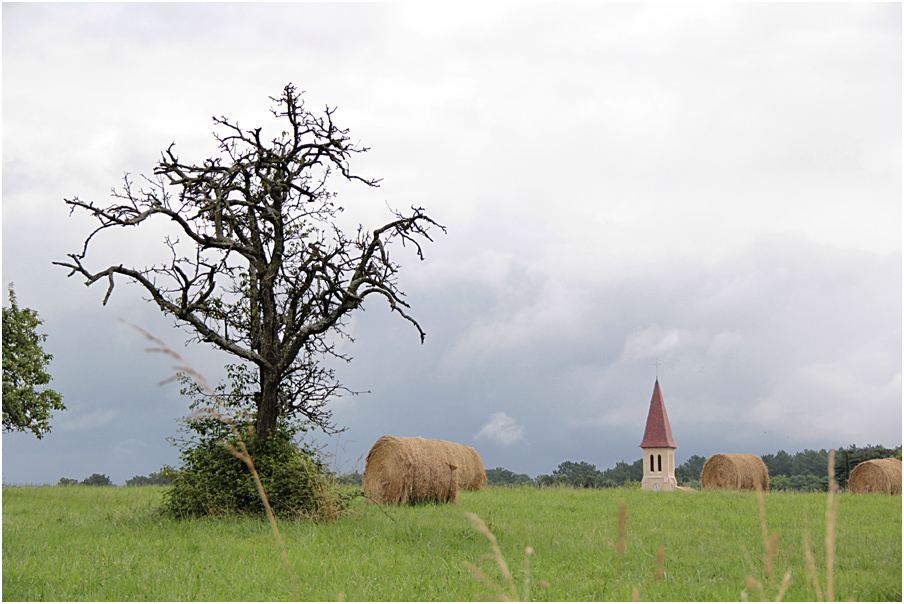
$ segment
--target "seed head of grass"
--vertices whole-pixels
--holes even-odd
[[[479,516],[468,511],[465,516],[470,519],[476,529],[490,541],[493,551],[493,555],[484,555],[483,559],[495,560],[508,585],[507,590],[491,581],[478,567],[466,561],[464,563],[470,570],[475,578],[495,592],[495,598],[501,601],[519,601],[518,595],[513,576],[499,546],[495,536]],[[525,548],[524,573],[522,588],[521,601],[530,601],[530,565],[529,558],[534,552],[533,548],[529,546]],[[545,588],[550,585],[543,581],[539,581],[538,585]]]
[[[208,416],[224,422],[229,425],[239,447],[239,449],[228,443],[221,443],[232,454],[246,464],[250,471],[262,502],[264,506],[288,576],[296,601],[300,600],[299,592],[275,518],[260,479],[244,441],[232,420],[214,408],[204,410]],[[160,382],[161,385],[176,380],[179,373],[191,377],[206,392],[217,401],[216,393],[202,374],[194,369],[185,359],[161,340],[138,326],[125,321],[156,345],[146,349],[147,352],[160,353],[175,359],[178,364],[173,368],[176,372],[174,376]]]

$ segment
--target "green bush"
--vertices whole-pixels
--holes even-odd
[[[812,475],[794,475],[789,477],[780,475],[770,479],[770,491],[822,492],[828,491],[828,478],[823,478]]]
[[[248,388],[256,382],[246,366],[227,365],[227,371],[231,385],[220,384],[214,393],[207,392],[183,373],[177,376],[183,385],[181,393],[193,399],[189,406],[195,413],[183,419],[181,431],[189,436],[184,439],[171,439],[181,450],[182,467],[178,471],[165,467],[159,474],[173,485],[164,493],[161,513],[178,518],[236,513],[263,514],[265,507],[249,466],[236,455],[245,445],[272,510],[276,515],[289,518],[309,518],[325,520],[336,518],[348,505],[353,496],[336,488],[332,476],[328,474],[316,451],[296,441],[296,437],[305,433],[310,425],[282,417],[266,441],[260,443],[254,436],[254,414],[247,412],[256,393]]]
[[[161,511],[168,516],[183,517],[237,513],[263,514],[265,509],[249,468],[225,446],[224,442],[239,450],[240,446],[234,436],[222,439],[205,438],[185,448],[182,453],[183,467],[173,479],[171,488],[165,492]],[[266,443],[257,443],[247,426],[241,426],[239,433],[247,445],[252,460],[273,511],[277,516],[327,519],[339,513],[346,503],[333,489],[321,463],[312,452],[293,442],[293,431],[284,426],[272,434]]]
[[[88,486],[114,486],[111,480],[108,476],[101,474],[95,473],[83,480],[81,484]]]

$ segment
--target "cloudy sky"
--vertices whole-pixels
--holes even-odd
[[[230,357],[197,344],[142,299],[141,290],[121,282],[103,308],[104,285],[88,288],[51,262],[78,250],[93,224],[83,214],[70,217],[64,196],[104,202],[125,173],[150,173],[162,150],[174,141],[181,158],[197,163],[214,152],[211,116],[226,115],[246,127],[270,125],[268,98],[295,82],[310,108],[339,107],[334,119],[371,150],[354,164],[360,174],[383,179],[380,189],[336,184],[349,225],[379,226],[391,218],[387,207],[422,206],[449,231],[427,247],[424,262],[402,249],[401,286],[428,337],[422,346],[413,327],[375,302],[350,320],[352,363],[339,368],[345,385],[371,394],[337,400],[332,407],[344,434],[321,441],[340,471],[363,470],[363,456],[382,434],[444,439],[475,446],[487,466],[535,475],[552,472],[563,460],[587,461],[602,469],[637,458],[657,369],[681,464],[688,456],[902,443],[901,4],[487,5],[469,8],[370,4],[3,4],[3,284],[14,283],[18,301],[43,316],[54,388],[63,394],[68,410],[55,414],[51,435],[3,434],[3,482],[41,484],[103,472],[116,483],[178,463],[177,450],[166,442],[188,407],[175,385],[157,385],[172,373],[169,359],[145,352],[146,342],[120,319],[140,325],[175,348],[213,383]],[[143,260],[161,252],[159,231],[107,235],[88,256],[89,268]]]

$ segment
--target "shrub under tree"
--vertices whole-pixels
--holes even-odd
[[[333,487],[317,452],[299,441],[308,428],[303,422],[281,418],[265,441],[256,432],[253,414],[247,414],[243,403],[253,382],[247,368],[229,365],[228,369],[231,382],[230,390],[222,384],[210,395],[185,375],[179,375],[183,385],[182,393],[192,399],[190,406],[194,413],[182,420],[184,437],[172,441],[180,448],[181,468],[171,477],[171,487],[165,492],[161,512],[172,517],[190,517],[236,513],[263,514],[265,509],[249,466],[230,451],[241,449],[239,438],[246,445],[273,512],[282,517],[297,518],[334,519],[348,503]]]

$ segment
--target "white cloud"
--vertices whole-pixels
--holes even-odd
[[[487,439],[503,446],[509,446],[523,439],[525,430],[524,426],[517,424],[515,420],[503,412],[496,412],[491,415],[489,420],[475,436],[476,439]]]

